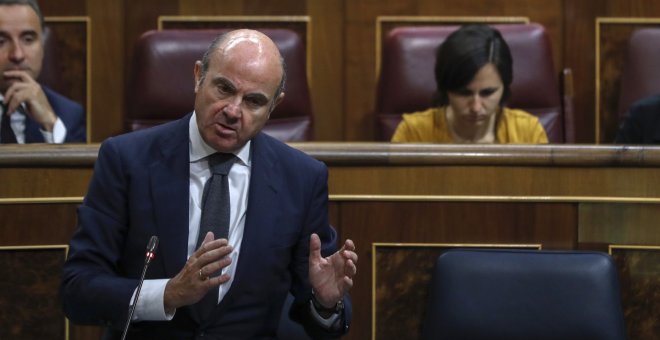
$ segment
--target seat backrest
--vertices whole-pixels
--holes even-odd
[[[506,250],[476,250],[459,249],[448,251],[439,256],[434,269],[423,327],[423,339],[579,339],[622,340],[626,337],[617,272],[614,263],[607,254],[595,252],[577,252]]]
[[[48,86],[49,87],[59,91],[61,86],[57,80],[61,79],[60,72],[60,62],[57,57],[57,46],[55,34],[47,25],[43,31],[43,38],[44,54],[41,71],[39,76],[38,81]]]
[[[634,31],[629,39],[627,54],[621,79],[620,93],[618,109],[619,118],[622,119],[630,106],[635,102],[645,97],[660,94],[660,51],[660,28],[645,28]]]
[[[382,44],[380,73],[376,97],[376,118],[381,140],[389,140],[401,119],[401,114],[423,110],[431,107],[431,100],[437,87],[434,72],[437,48],[458,26],[403,26],[392,29],[385,37]],[[510,107],[526,110],[539,118],[551,143],[563,143],[565,139],[563,108],[558,73],[555,72],[550,41],[543,26],[536,24],[498,24],[492,26],[499,30],[510,48],[513,60],[513,82],[511,86],[511,96],[506,105]]]
[[[125,122],[128,130],[135,130],[155,125],[182,117],[194,109],[194,63],[200,60],[213,39],[219,34],[230,29],[210,29],[208,30],[172,30],[148,31],[141,36],[136,44],[133,69],[127,95],[127,116]],[[313,139],[313,118],[306,71],[306,52],[304,44],[298,33],[288,29],[261,29],[260,31],[270,37],[278,47],[286,63],[287,76],[284,100],[274,109],[269,120],[264,128],[265,132],[282,141],[304,141]]]

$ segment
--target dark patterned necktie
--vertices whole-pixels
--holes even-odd
[[[13,144],[17,143],[17,140],[13,130],[12,129],[10,123],[10,117],[7,113],[7,107],[3,101],[2,106],[2,119],[0,125],[1,125],[0,132],[0,144]]]
[[[215,239],[223,238],[228,239],[230,216],[230,200],[229,191],[228,174],[236,159],[233,154],[217,153],[210,156],[208,160],[212,176],[207,181],[204,187],[202,201],[202,209],[197,248],[199,248],[206,234],[212,230]],[[218,302],[218,288],[213,288],[194,306],[204,320],[211,312]],[[220,271],[209,276],[218,276],[222,273]]]

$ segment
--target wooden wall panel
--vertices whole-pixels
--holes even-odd
[[[312,100],[312,106],[314,113],[314,131],[316,140],[323,141],[337,141],[345,139],[344,119],[345,120],[343,100],[344,78],[344,36],[345,32],[344,17],[344,6],[342,1],[330,0],[307,0],[307,14],[311,19],[311,67],[310,92]],[[286,95],[295,95],[295,93],[290,93]]]
[[[39,3],[40,8],[44,16],[82,16],[87,14],[87,0],[40,0]]]
[[[614,203],[580,203],[578,213],[580,227],[578,237],[579,243],[605,243],[651,245],[660,245],[660,234],[658,230],[658,222],[660,218],[660,204],[636,204]]]
[[[124,74],[125,70],[124,55],[124,6],[122,1],[100,1],[88,0],[88,14],[92,21],[92,43],[91,50],[92,58],[91,91],[92,102],[91,113],[91,129],[88,133],[91,137],[91,142],[100,142],[108,137],[122,132],[122,126],[124,107]]]
[[[612,243],[633,243],[658,246],[657,219],[660,214],[660,147],[589,146],[397,145],[385,143],[298,143],[293,146],[326,163],[329,167],[330,221],[338,230],[340,239],[353,238],[360,259],[351,294],[354,300],[354,324],[346,339],[371,339],[372,263],[372,245],[377,242],[398,243],[541,244],[544,249],[590,249],[605,250]],[[94,144],[53,147],[46,145],[0,146],[0,228],[0,245],[66,244],[76,224],[76,208],[86,190],[98,146]],[[75,326],[72,339],[98,339],[98,328]],[[652,319],[655,315],[638,308],[634,315],[635,320]],[[653,271],[648,275],[658,278],[660,273]],[[634,302],[631,309],[640,306]]]
[[[67,245],[76,227],[77,216],[76,210],[81,201],[71,202],[59,201],[20,203],[12,203],[8,201],[0,201],[0,213],[2,217],[0,225],[0,248],[9,246],[32,247],[40,248],[61,245]],[[69,337],[65,340],[88,340],[101,339],[101,331],[99,327],[93,326],[81,326],[69,323]],[[31,263],[35,267],[30,268],[30,263],[26,263],[26,272],[35,271],[35,275],[50,275],[43,280],[53,280],[53,275],[57,275],[55,286],[59,286],[59,274],[61,270],[61,264],[56,268],[45,268],[51,271],[44,273],[40,263]],[[24,317],[38,311],[40,304],[32,305],[19,305],[15,306],[17,310],[22,312]],[[57,291],[52,292],[44,291],[44,287],[37,287],[40,294],[50,293],[49,299],[56,299]],[[64,316],[58,303],[56,315],[60,316],[64,323]],[[41,250],[25,250],[24,252],[36,255]],[[55,337],[51,335],[37,338],[64,339],[66,337]],[[21,334],[26,337],[26,332],[11,335],[5,334],[11,338],[15,338]],[[18,301],[30,302],[29,298],[24,298]],[[47,319],[52,316],[38,314]],[[13,295],[21,292],[15,289]],[[55,178],[52,182],[58,182]]]
[[[595,139],[595,128],[594,100],[595,92],[593,83],[595,75],[594,69],[595,59],[591,52],[595,50],[594,35],[594,22],[596,17],[603,15],[604,11],[603,1],[597,0],[588,0],[580,1],[564,0],[563,32],[564,46],[563,64],[572,69],[574,84],[574,101],[576,136],[576,143],[593,143]]]
[[[0,226],[0,235],[2,235],[0,242],[0,246],[36,246],[47,245],[68,244],[71,237],[76,226],[76,209],[81,201],[70,203],[66,202],[28,203],[0,203],[0,216],[3,216]]]

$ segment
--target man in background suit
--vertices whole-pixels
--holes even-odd
[[[44,52],[43,30],[44,26],[42,14],[35,0],[0,0],[0,70],[3,74],[0,78],[0,100],[2,100],[0,139],[1,143],[49,143],[86,142],[85,115],[80,105],[44,86],[36,81],[41,71]]]
[[[324,164],[260,132],[274,107],[282,100],[285,80],[284,62],[274,43],[262,33],[250,30],[236,30],[220,36],[214,40],[202,59],[195,64],[195,111],[178,121],[108,139],[101,146],[87,195],[78,212],[79,226],[70,243],[70,253],[64,267],[61,294],[65,313],[74,322],[107,325],[106,339],[119,338],[142,271],[145,247],[152,234],[161,239],[156,256],[147,273],[128,337],[135,339],[188,339],[192,338],[233,339],[274,338],[277,331],[283,304],[288,293],[296,297],[289,316],[300,323],[313,338],[336,337],[347,331],[351,316],[351,305],[347,294],[356,271],[357,256],[353,242],[347,239],[340,250],[336,251],[336,233],[329,224],[327,213],[327,169]],[[208,159],[217,153],[232,154],[237,158],[228,175],[231,209],[228,237],[215,239],[213,232],[200,235],[204,239],[201,247],[196,244],[204,212],[202,208],[204,184],[210,176]],[[218,297],[210,314],[201,313],[198,308],[205,295],[216,292]]]
[[[641,99],[633,103],[627,112],[623,122],[620,126],[615,139],[615,143],[624,144],[660,144],[660,95],[653,95]]]

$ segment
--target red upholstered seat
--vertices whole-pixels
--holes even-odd
[[[381,140],[389,140],[401,119],[401,114],[423,110],[430,107],[432,98],[436,88],[434,73],[436,51],[438,47],[458,26],[407,26],[394,28],[384,37],[381,59],[382,60],[376,98],[376,116],[378,132]],[[552,59],[551,45],[544,28],[537,24],[503,24],[493,26],[500,31],[510,47],[513,59],[514,78],[511,87],[512,94],[507,104],[508,107],[523,109],[539,117],[551,143],[574,142],[572,97],[562,95]]]
[[[135,55],[127,97],[127,115],[125,121],[128,130],[136,130],[180,118],[194,109],[194,63],[201,59],[213,38],[228,29],[214,29],[212,30],[173,30],[149,31],[142,35],[136,44]],[[273,112],[263,131],[282,141],[304,141],[313,139],[312,121],[312,111],[307,80],[305,47],[301,38],[296,32],[286,29],[262,29],[261,31],[272,39],[280,50],[286,63],[287,77],[284,99]]]
[[[638,100],[648,96],[660,94],[660,28],[643,28],[633,32],[629,40],[627,55],[623,70],[621,81],[621,88],[618,109],[619,117],[622,119],[631,104]]]

